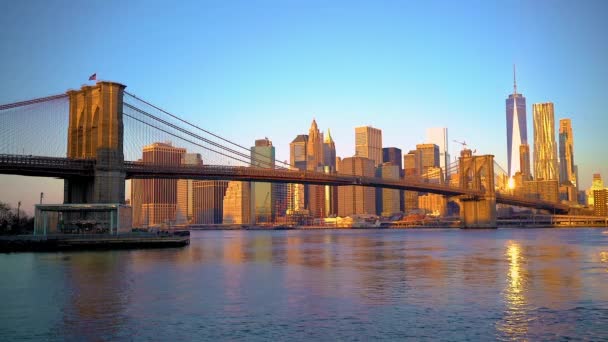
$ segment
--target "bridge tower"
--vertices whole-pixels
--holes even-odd
[[[64,203],[125,203],[125,174],[123,170],[123,98],[125,86],[118,83],[101,81],[92,86],[84,86],[79,90],[71,90],[67,92],[69,99],[69,121],[67,143],[67,158],[77,158],[96,159],[96,164],[93,177],[76,177],[66,178],[64,184]]]
[[[489,155],[473,156],[471,150],[466,149],[461,152],[459,164],[459,179],[460,187],[484,192],[485,194],[481,196],[469,196],[465,195],[461,196],[461,207],[460,212],[462,224],[462,228],[496,228],[496,196],[494,182],[494,155]]]

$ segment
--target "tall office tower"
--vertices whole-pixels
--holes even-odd
[[[251,201],[250,184],[249,182],[235,181],[230,181],[227,186],[226,193],[223,200],[223,224],[251,224]]]
[[[448,169],[450,162],[450,157],[448,149],[448,129],[443,127],[436,127],[427,129],[427,142],[435,144],[439,147],[439,152],[440,166],[444,173],[444,179],[448,180]]]
[[[323,153],[324,148],[323,139],[323,135],[319,130],[316,122],[313,118],[309,131],[307,147],[307,171],[323,172],[323,164],[324,160]],[[308,194],[307,199],[307,206],[313,218],[322,218],[326,216],[324,198],[325,200],[325,187],[321,185],[307,185],[307,190]]]
[[[404,176],[406,179],[416,177],[418,177],[420,174],[418,170],[418,150],[411,150],[406,154],[404,156]],[[406,213],[414,209],[418,209],[418,192],[414,191],[404,191],[404,200],[403,211]]]
[[[195,224],[196,209],[194,204],[195,200],[194,187],[194,183],[199,181],[188,179],[179,179],[177,182],[177,195],[176,222],[180,224]],[[191,166],[202,166],[203,162],[200,153],[187,153],[183,155],[182,161],[182,165]]]
[[[324,162],[323,171],[326,173],[336,173],[337,169],[336,160],[337,162],[335,144],[331,136],[330,130],[328,128],[327,134],[324,138],[323,147],[324,151],[323,154],[324,158]],[[337,187],[327,186],[324,186],[325,196],[324,200],[325,206],[325,215],[328,216],[337,215]]]
[[[509,177],[513,177],[517,171],[521,171],[520,159],[518,154],[520,150],[520,145],[527,144],[526,104],[526,98],[521,94],[517,93],[517,90],[515,74],[515,65],[514,68],[514,91],[506,100],[507,141],[508,172]]]
[[[250,188],[251,202],[252,206],[251,213],[251,222],[252,224],[273,222],[275,217],[275,207],[276,195],[273,190],[273,184],[266,182],[252,182]],[[275,165],[275,149],[271,141],[267,138],[255,140],[255,146],[251,147],[251,163],[252,167],[274,169]]]
[[[391,163],[394,165],[398,166],[399,170],[403,170],[402,163],[402,153],[401,149],[394,147],[387,147],[382,149],[383,155],[383,163]]]
[[[594,211],[593,211],[595,216],[608,216],[608,189],[602,189],[600,190],[595,190],[593,191],[594,203]]]
[[[375,166],[378,166],[382,164],[382,133],[380,129],[377,129],[370,126],[355,127],[355,157],[362,157],[370,159],[374,161]]]
[[[410,150],[407,154],[404,155],[404,163],[403,161],[404,172],[406,177],[411,176],[415,176],[419,175],[418,166],[418,159],[417,155],[418,151],[414,150]]]
[[[573,153],[573,133],[571,121],[570,119],[560,119],[559,140],[559,156],[560,178],[560,182],[561,184],[577,186]]]
[[[290,167],[293,169],[303,171],[307,170],[307,148],[309,137],[310,136],[302,134],[296,136],[290,144]],[[288,205],[289,215],[295,214],[294,213],[295,208],[293,204],[302,202],[302,206],[297,208],[297,213],[298,215],[302,214],[308,201],[308,192],[305,185],[292,184],[288,184],[288,189],[287,193],[288,199]],[[296,198],[291,198],[291,196],[299,196]]]
[[[303,171],[307,169],[307,147],[309,136],[307,135],[298,135],[290,144],[290,166]]]
[[[433,167],[436,168],[440,167],[439,148],[436,144],[419,144],[416,145],[417,155],[417,163],[418,161],[417,169],[420,174],[424,176],[428,171],[428,169]]]
[[[305,208],[305,184],[300,184],[291,183],[287,185],[287,215],[302,214],[308,214],[308,212]]]
[[[336,150],[335,143],[332,137],[329,128],[327,134],[324,138],[323,145],[323,166],[329,166],[332,172],[336,172]]]
[[[338,215],[342,217],[357,214],[367,214],[374,215],[376,212],[375,193],[375,189],[370,187],[354,186],[340,186],[338,189]],[[375,173],[374,161],[370,159],[361,157],[351,157],[342,159],[341,174],[355,175],[369,177],[373,177]]]
[[[520,159],[520,163],[522,179],[525,181],[527,181],[531,180],[530,159],[530,149],[528,144],[523,144],[519,146]]]
[[[133,225],[136,227],[147,225],[147,226],[173,223],[176,218],[177,196],[177,180],[173,179],[141,179],[139,180],[133,180],[131,189],[132,193],[131,198],[133,210]],[[186,149],[172,146],[170,143],[157,143],[159,142],[144,146],[141,162],[148,164],[152,164],[166,166],[180,166]]]
[[[381,216],[389,216],[393,214],[401,212],[400,195],[401,191],[394,189],[381,189],[382,196],[381,209]],[[384,162],[380,167],[381,172],[380,173],[383,179],[397,180],[397,182],[400,178],[401,171],[399,166],[393,163],[389,162]],[[397,159],[401,160],[400,155]]]
[[[308,140],[306,152],[307,156],[307,170],[312,171],[317,171],[318,167],[323,165],[324,159],[323,154],[324,148],[323,139],[323,135],[318,128],[316,121],[313,119],[311,126],[309,130]]]
[[[382,148],[383,154],[383,164],[388,162],[394,165],[398,166],[399,172],[399,178],[404,177],[402,152],[401,149],[393,147]],[[397,190],[399,194],[399,211],[404,211],[404,191],[400,190]],[[382,198],[383,194],[379,197]]]
[[[534,138],[534,170],[535,180],[558,180],[557,155],[557,149],[555,141],[555,133],[554,110],[553,103],[547,103],[533,104]]]

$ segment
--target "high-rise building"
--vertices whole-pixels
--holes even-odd
[[[450,162],[450,156],[448,148],[448,129],[444,127],[436,127],[427,129],[427,142],[437,145],[439,149],[439,153],[440,165],[444,173],[444,179],[448,179],[448,170]]]
[[[399,172],[399,178],[405,177],[404,176],[403,163],[402,150],[398,148],[393,147],[382,148],[383,152],[383,163],[391,163],[394,165],[398,166]],[[399,196],[399,211],[404,211],[404,191],[398,190]],[[382,198],[383,194],[379,197]]]
[[[324,153],[323,139],[323,135],[318,128],[316,121],[314,118],[309,129],[308,141],[306,150],[307,158],[307,170],[312,171],[317,171],[318,167],[323,165],[324,160],[323,151]]]
[[[227,185],[227,181],[206,181],[186,179],[181,179],[177,181],[177,205],[176,222],[182,224],[218,224],[222,223],[223,198]],[[202,166],[203,164],[200,153],[187,153],[183,156],[182,165],[195,166]]]
[[[251,224],[251,201],[250,184],[249,182],[235,181],[230,181],[227,186],[226,193],[223,200],[223,224]]]
[[[338,215],[343,217],[358,214],[365,214],[374,215],[376,212],[375,193],[375,189],[370,187],[354,186],[340,186],[338,189]],[[344,174],[371,177],[375,176],[375,170],[374,161],[370,159],[361,157],[351,157],[342,159],[341,168],[341,173]]]
[[[176,219],[177,199],[177,180],[173,179],[136,179],[132,181],[131,191],[132,191],[131,197],[133,214],[133,227],[150,226],[174,223]],[[141,161],[142,163],[166,166],[180,166],[187,149],[172,146],[170,143],[163,143],[157,142],[144,147]]]
[[[323,165],[325,166],[329,166],[332,172],[336,172],[336,150],[335,143],[332,137],[329,128],[327,131],[327,135],[324,136],[323,147],[323,160],[324,158]]]
[[[515,66],[514,68],[514,89],[513,94],[510,94],[506,101],[507,140],[508,173],[509,177],[513,177],[517,171],[521,171],[520,158],[519,159],[520,146],[527,143],[526,105],[526,98],[521,94],[517,93],[517,88],[515,74]]]
[[[447,212],[447,199],[443,195],[427,193],[418,197],[418,207],[435,216],[445,216]]]
[[[355,156],[367,158],[374,161],[374,165],[378,166],[382,164],[382,130],[369,126],[355,127]]]
[[[324,153],[323,151],[324,161],[323,171],[326,173],[337,173],[337,165],[336,150],[334,141],[332,137],[329,128],[327,131],[327,135],[325,135],[323,145]],[[324,200],[325,206],[325,215],[328,216],[337,215],[337,187],[327,186],[324,186],[325,196]]]
[[[594,215],[599,216],[608,216],[608,189],[604,189],[600,190],[595,190],[593,191],[594,203]]]
[[[554,109],[553,103],[539,103],[533,105],[534,137],[534,170],[535,180],[558,180],[557,155],[557,147],[555,141],[555,132]]]
[[[307,147],[309,136],[307,135],[298,135],[290,144],[290,166],[303,171],[307,169]]]
[[[308,193],[305,185],[301,184],[287,184],[287,216],[300,216],[304,215],[308,216],[308,211],[305,206],[308,202]],[[303,171],[307,170],[307,148],[309,137],[310,136],[302,134],[297,136],[290,144],[290,165],[291,169]]]
[[[519,148],[520,158],[520,170],[522,177],[524,181],[527,181],[531,179],[530,160],[530,149],[528,144],[521,144]]]
[[[275,218],[275,208],[276,194],[273,193],[273,184],[266,182],[252,182],[250,188],[251,202],[252,206],[251,213],[251,223],[256,224],[266,222],[273,222]],[[271,141],[267,138],[255,140],[255,146],[251,147],[251,163],[252,167],[273,169],[275,166],[275,149]]]
[[[560,183],[564,185],[571,185],[575,187],[577,186],[577,181],[575,172],[576,170],[574,163],[573,148],[573,133],[571,121],[570,119],[560,119],[559,126],[560,124],[559,133],[559,156],[560,178]]]
[[[309,131],[307,147],[307,171],[324,172],[323,168],[324,158],[323,154],[324,150],[323,135],[318,128],[316,121],[313,119]],[[325,212],[325,186],[321,185],[307,185],[307,190],[308,194],[307,199],[308,201],[307,206],[313,218],[323,218],[328,215]]]
[[[411,150],[406,154],[404,156],[404,176],[407,180],[407,178],[417,177],[421,174],[418,169],[419,159],[417,150]],[[403,211],[406,213],[418,208],[418,192],[414,191],[404,191],[404,198]]]
[[[417,156],[417,163],[418,161],[417,169],[421,175],[425,175],[428,171],[429,168],[440,168],[439,147],[435,144],[416,144]]]
[[[394,147],[387,147],[382,149],[383,155],[383,163],[391,163],[394,165],[398,166],[399,170],[403,170],[402,161],[402,153],[401,149]]]
[[[400,199],[400,195],[401,191],[394,189],[381,189],[382,199],[381,203],[382,207],[381,208],[381,216],[389,216],[393,214],[397,213],[401,211]],[[386,162],[381,165],[380,170],[381,177],[384,179],[399,180],[401,172],[400,167],[392,162]],[[401,160],[400,155],[397,159],[400,161]]]
[[[403,161],[404,172],[405,176],[416,176],[420,174],[419,170],[418,169],[418,158],[417,153],[419,152],[415,150],[411,150],[406,154],[404,156],[404,163]]]

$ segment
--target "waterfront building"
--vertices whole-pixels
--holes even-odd
[[[250,184],[249,182],[235,181],[229,181],[223,201],[223,224],[251,224],[251,201]]]
[[[374,161],[374,166],[378,166],[382,164],[382,130],[369,126],[355,127],[355,156],[360,157],[367,158]]]
[[[251,224],[274,222],[275,217],[275,207],[276,195],[273,190],[273,184],[266,182],[251,182],[250,189],[251,202],[252,206],[251,213]],[[275,148],[272,143],[268,138],[255,140],[255,146],[251,147],[251,167],[274,169],[275,165]]]
[[[375,189],[371,187],[353,186],[340,186],[338,189],[338,215],[343,217],[358,214],[365,214],[374,215],[376,212],[375,193]],[[368,177],[373,177],[375,173],[374,161],[370,159],[356,156],[355,157],[345,158],[342,160],[341,171],[342,174],[363,176]]]
[[[447,211],[447,199],[443,195],[427,193],[418,197],[418,208],[425,210],[425,212],[430,214],[434,216],[445,216]]]
[[[133,179],[131,185],[131,198],[133,209],[133,227],[162,225],[175,223],[177,208],[177,180],[173,179]],[[157,142],[143,147],[142,157],[139,161],[143,163],[167,166],[180,166],[186,152],[185,148],[174,147],[171,143],[165,143]]]
[[[515,65],[514,67],[514,85],[513,94],[510,94],[506,100],[507,141],[508,173],[509,177],[513,177],[517,171],[523,171],[520,162],[520,146],[527,143],[526,103],[526,98],[521,94],[517,93],[517,87],[515,73]]]
[[[557,155],[557,147],[555,141],[555,132],[554,109],[553,103],[538,103],[533,105],[534,137],[534,180],[558,180]]]
[[[427,142],[437,145],[439,149],[439,165],[444,172],[444,179],[448,179],[448,175],[450,160],[450,155],[448,149],[448,129],[444,127],[436,127],[427,129]]]
[[[379,208],[382,216],[389,216],[396,213],[401,212],[400,195],[402,191],[394,189],[381,189],[381,208]],[[394,164],[390,162],[386,162],[381,165],[380,170],[380,174],[383,179],[398,180],[400,179],[400,175],[401,173],[399,165]],[[400,156],[396,159],[401,160]]]
[[[594,204],[594,215],[599,216],[608,216],[608,189],[602,189],[600,190],[593,190]]]

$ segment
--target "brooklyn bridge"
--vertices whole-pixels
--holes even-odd
[[[514,196],[496,185],[501,168],[495,163],[493,155],[475,155],[469,150],[464,150],[457,162],[452,166],[457,182],[432,183],[421,177],[404,177],[397,179],[295,170],[286,163],[278,163],[269,167],[264,159],[251,155],[249,149],[240,144],[183,119],[125,90],[126,86],[118,83],[101,81],[94,85],[60,94],[0,106],[0,174],[58,178],[64,180],[64,204],[82,204],[125,203],[125,181],[129,179],[174,179],[252,181],[277,183],[372,187],[423,192],[458,198],[461,204],[460,213],[463,228],[483,228],[496,227],[496,203],[546,210],[552,213],[567,214],[571,208],[567,205],[526,197]],[[201,154],[205,165],[166,165],[140,161],[138,155],[143,145],[158,141],[159,137],[173,141]]]

